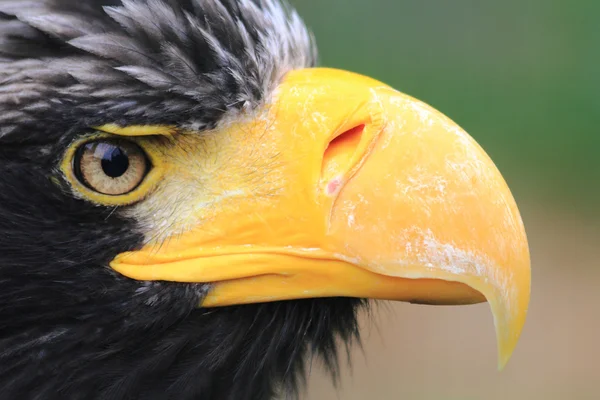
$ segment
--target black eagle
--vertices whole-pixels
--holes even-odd
[[[527,240],[517,207],[501,175],[480,147],[453,122],[429,107],[372,79],[342,71],[316,67],[317,53],[313,38],[294,10],[276,0],[0,0],[0,399],[145,399],[260,400],[282,395],[297,396],[304,382],[306,362],[311,355],[319,356],[335,372],[338,349],[359,340],[358,314],[369,298],[436,304],[468,304],[488,300],[495,316],[501,365],[508,360],[523,326],[529,298],[530,274]]]

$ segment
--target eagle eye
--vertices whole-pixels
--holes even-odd
[[[94,191],[104,195],[117,196],[126,194],[134,190],[141,184],[151,168],[151,164],[147,156],[140,146],[128,140],[101,139],[84,143],[77,148],[73,160],[73,167],[76,178],[84,185]]]

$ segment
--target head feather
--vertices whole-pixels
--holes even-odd
[[[67,0],[8,0],[0,3],[0,128],[6,133],[35,125],[40,128],[52,121],[87,124],[104,122],[189,123],[201,129],[214,127],[225,115],[253,108],[266,99],[287,72],[294,69],[313,66],[316,61],[316,52],[311,35],[296,13],[278,0],[87,0],[75,2]]]

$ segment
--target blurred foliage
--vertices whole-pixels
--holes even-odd
[[[559,1],[555,0],[396,0],[291,0],[315,34],[320,51],[321,65],[346,69],[372,76],[435,107],[457,122],[485,148],[503,173],[517,198],[529,197],[545,203],[561,204],[577,210],[592,207],[600,201],[600,164],[596,159],[600,146],[600,75],[597,71],[600,59],[600,39],[598,20],[600,2],[592,0]]]

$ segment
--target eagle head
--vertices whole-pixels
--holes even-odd
[[[495,316],[501,366],[508,360],[523,327],[529,299],[530,271],[527,241],[517,206],[503,178],[483,150],[456,124],[432,108],[373,79],[343,71],[316,67],[314,40],[296,12],[277,0],[3,0],[0,5],[0,382],[3,399],[267,399],[283,392],[297,395],[308,355],[318,355],[335,372],[339,339],[348,345],[358,338],[357,312],[373,299],[435,304],[467,304],[488,301]]]

